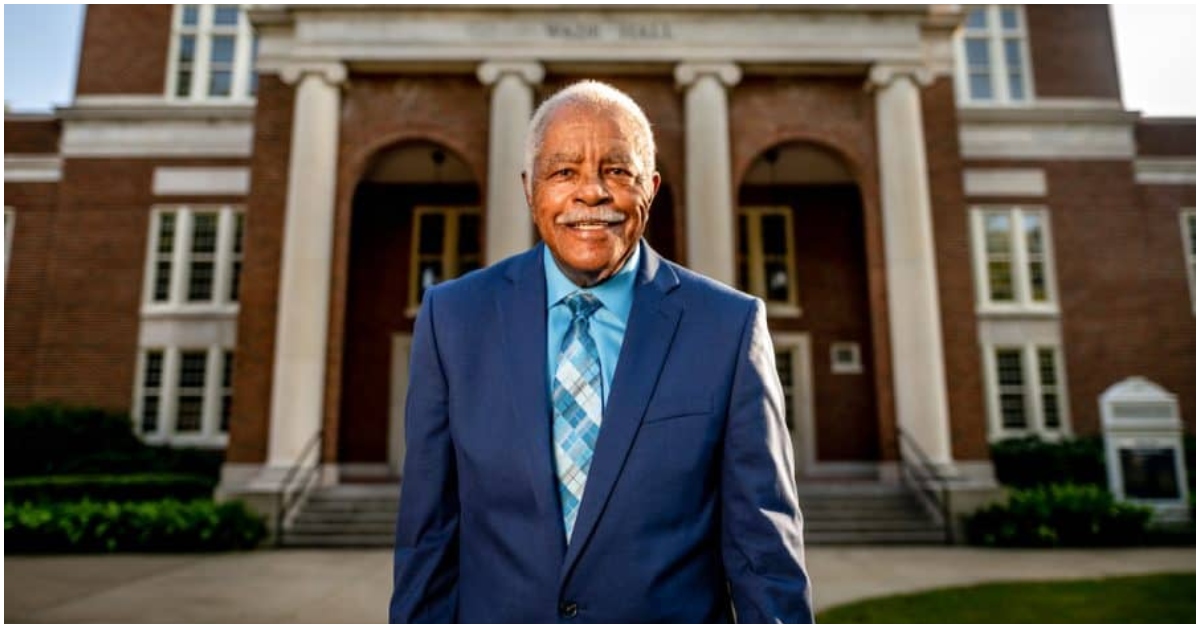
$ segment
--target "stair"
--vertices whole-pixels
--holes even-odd
[[[905,544],[941,544],[945,542],[944,531],[925,511],[911,494],[899,487],[862,482],[830,483],[805,483],[800,484],[799,500],[804,519],[805,541],[807,546]],[[282,544],[289,547],[391,547],[394,542],[394,528],[398,505],[398,487],[394,484],[346,484],[315,490],[291,526],[283,533]]]
[[[282,536],[282,545],[291,547],[393,547],[399,493],[397,483],[387,484],[348,484],[318,489],[312,493],[295,520]]]
[[[799,485],[799,501],[804,519],[804,537],[807,546],[856,545],[945,544],[945,529],[927,512],[912,494],[902,487],[864,482],[826,483],[806,483]]]

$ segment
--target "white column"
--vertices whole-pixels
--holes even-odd
[[[884,233],[888,305],[897,419],[899,426],[916,441],[931,461],[950,470],[952,459],[937,273],[919,82],[927,85],[932,79],[930,72],[918,67],[899,68],[878,65],[871,70],[869,84],[875,89],[880,187]]]
[[[685,116],[686,212],[686,233],[690,268],[729,285],[734,285],[736,279],[734,227],[735,221],[733,200],[727,89],[740,81],[741,71],[735,64],[703,64],[683,63],[674,68],[677,85],[687,90],[684,99]]]
[[[490,264],[527,249],[533,244],[532,223],[521,180],[525,137],[533,110],[533,86],[541,82],[544,76],[544,68],[537,62],[485,62],[478,67],[477,76],[482,83],[492,86],[489,145],[489,163],[486,206],[486,262]]]
[[[326,354],[340,109],[340,86],[346,78],[345,66],[335,63],[284,67],[280,78],[296,86],[278,307],[267,471],[292,466],[322,424],[324,404]]]

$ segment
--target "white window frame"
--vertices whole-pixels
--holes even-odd
[[[405,314],[411,318],[417,314],[420,304],[420,265],[425,257],[437,257],[441,263],[444,276],[441,283],[461,276],[460,268],[463,262],[475,261],[479,268],[483,266],[482,242],[479,252],[464,256],[459,250],[459,227],[462,216],[473,216],[479,219],[480,228],[483,229],[482,214],[480,207],[469,207],[419,206],[414,209],[412,220],[412,236],[410,256],[408,307]],[[421,238],[421,223],[423,216],[439,215],[443,217],[444,224],[442,249],[440,255],[422,254],[420,250]]]
[[[987,13],[987,30],[971,30],[964,24],[955,35],[955,64],[957,97],[959,105],[1027,105],[1034,102],[1032,70],[1026,14],[1022,5],[964,5],[964,13],[975,8],[983,8]],[[989,99],[973,98],[970,93],[966,44],[967,35],[987,36],[991,63],[989,73],[994,98]],[[1023,65],[1022,78],[1025,97],[1019,100],[1013,99],[1010,93],[1008,81],[1009,70],[1004,49],[1004,40],[1019,38]],[[1005,30],[1001,21],[1001,8],[1012,8],[1016,13],[1018,24],[1016,30]]]
[[[186,102],[254,103],[255,95],[250,92],[255,63],[254,56],[255,37],[245,10],[245,5],[226,5],[198,4],[194,5],[174,5],[167,71],[166,96],[168,100]],[[208,96],[211,58],[211,42],[214,35],[235,37],[230,96]],[[180,39],[184,35],[192,35],[196,37],[189,95],[177,96]],[[214,21],[216,6],[239,6],[239,16],[237,26],[215,26]],[[198,11],[197,26],[184,26],[182,22],[185,6],[195,6]]]
[[[861,359],[861,347],[859,342],[833,342],[830,346],[830,354],[831,372],[835,374],[859,374],[863,373],[863,365]],[[847,352],[849,359],[844,361],[839,360],[839,354],[843,351]]]
[[[222,369],[225,352],[233,353],[234,348],[217,345],[204,347],[155,346],[139,348],[132,414],[135,432],[147,443],[203,447],[225,447],[228,443],[228,434],[220,430],[222,395],[228,391],[222,386]],[[179,389],[179,372],[182,352],[202,351],[206,352],[204,394],[201,428],[198,432],[176,433],[176,424]],[[161,351],[163,355],[163,368],[159,390],[159,406],[156,431],[151,432],[142,430],[142,413],[145,394],[145,370],[148,352]]]
[[[983,345],[986,403],[989,421],[989,440],[998,440],[1035,434],[1050,440],[1067,437],[1072,434],[1065,369],[1061,345],[1037,342],[1020,344],[1006,343],[987,343]],[[1022,390],[1027,427],[1023,428],[1009,428],[1004,426],[1000,405],[1000,389],[996,350],[1020,350],[1022,371]],[[1038,350],[1051,349],[1054,354],[1055,372],[1060,427],[1047,429],[1042,404],[1042,385],[1039,368]]]
[[[751,206],[738,208],[739,223],[743,216],[746,220],[747,233],[744,235],[747,246],[743,261],[741,251],[735,251],[738,263],[745,262],[747,266],[747,285],[738,287],[764,301],[769,317],[801,317],[802,311],[797,274],[794,211],[790,206]],[[771,301],[767,295],[767,281],[765,270],[766,262],[763,247],[762,225],[764,217],[778,215],[784,218],[785,230],[786,264],[789,271],[789,301]]]
[[[234,263],[241,260],[244,253],[235,253],[236,219],[244,213],[242,207],[233,205],[157,205],[151,209],[144,275],[142,315],[174,313],[198,313],[233,314],[238,311],[238,302],[230,297],[229,291],[232,280]],[[193,236],[194,215],[198,213],[218,213],[216,252],[214,263],[213,297],[210,301],[190,302],[187,298]],[[154,296],[161,218],[168,213],[175,214],[175,222],[168,299],[164,302],[155,302]],[[244,240],[240,250],[245,251]],[[243,223],[243,240],[245,235]]]
[[[1179,217],[1184,256],[1189,282],[1189,291],[1193,311],[1195,315],[1196,268],[1195,243],[1195,220],[1196,214],[1195,207],[1181,209]]]
[[[1058,300],[1054,252],[1050,213],[1045,207],[1029,206],[993,206],[982,205],[970,207],[970,221],[977,310],[978,314],[1035,314],[1058,315]],[[1012,301],[992,301],[986,243],[985,214],[998,212],[1008,212],[1010,223],[1010,246],[1014,297]],[[1036,214],[1041,218],[1046,296],[1046,301],[1034,301],[1032,297],[1032,286],[1029,268],[1029,252],[1023,224],[1025,215]]]

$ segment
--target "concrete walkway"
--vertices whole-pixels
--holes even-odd
[[[149,623],[283,623],[375,623],[385,621],[390,588],[391,554],[386,550],[268,550],[231,554],[4,557],[4,618],[6,623],[60,622]],[[862,599],[900,593],[994,581],[1076,579],[1163,572],[1196,572],[1196,548],[1089,550],[995,550],[955,547],[818,547],[808,549],[808,563],[818,610]]]

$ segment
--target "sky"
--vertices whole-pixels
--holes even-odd
[[[1196,116],[1196,53],[1197,8],[1192,5],[1171,5],[1116,5],[1112,9],[1120,78],[1125,106],[1151,116]],[[69,104],[73,92],[83,16],[82,5],[6,5],[3,12],[4,32],[3,99],[12,111],[50,111],[53,107]]]

